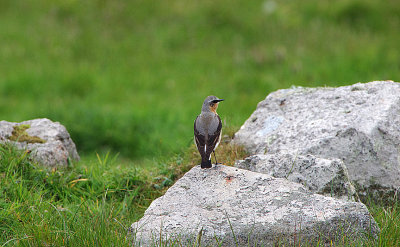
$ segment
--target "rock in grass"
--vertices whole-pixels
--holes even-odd
[[[70,159],[75,160],[79,160],[80,158],[77,152],[75,145],[65,127],[57,122],[53,122],[46,118],[42,119],[36,119],[17,123],[4,121],[0,121],[0,142],[10,142],[16,145],[18,148],[23,149],[30,150],[32,158],[39,163],[49,166],[67,165]]]
[[[134,241],[139,246],[160,246],[164,243],[181,243],[177,246],[192,246],[197,241],[201,241],[202,246],[219,246],[217,243],[224,243],[220,246],[254,246],[258,244],[268,246],[275,244],[307,244],[312,247],[317,243],[326,244],[345,240],[347,244],[368,237],[376,237],[379,229],[376,223],[369,213],[365,205],[361,203],[345,201],[312,193],[300,184],[263,174],[227,166],[219,165],[209,169],[202,169],[198,166],[194,167],[180,179],[161,197],[153,201],[142,218],[131,226],[131,230]]]
[[[347,167],[351,180],[355,183],[360,195],[365,195],[368,190],[390,198],[400,187],[400,83],[389,81],[376,81],[364,84],[359,83],[349,86],[334,88],[295,88],[279,90],[268,95],[265,100],[261,101],[254,112],[235,135],[233,142],[244,146],[251,154],[258,154],[288,152],[301,155],[312,154],[321,158],[333,159],[338,158],[342,160]]]
[[[277,178],[285,178],[293,182],[296,182],[302,184],[312,192],[325,195],[348,200],[354,200],[358,199],[354,188],[349,179],[347,169],[340,159],[332,159],[334,160],[318,158],[312,155],[295,155],[288,153],[276,153],[278,154],[254,155],[248,157],[244,160],[240,160],[236,161],[235,166],[236,167],[256,172],[259,172],[267,174]]]

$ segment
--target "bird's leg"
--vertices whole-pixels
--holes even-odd
[[[218,162],[216,158],[215,151],[213,151],[214,155],[214,156],[216,163],[215,165],[218,165]]]

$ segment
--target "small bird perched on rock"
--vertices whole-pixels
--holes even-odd
[[[195,143],[200,154],[202,159],[201,164],[201,168],[212,168],[211,159],[211,154],[213,151],[216,164],[218,163],[214,152],[218,145],[221,139],[221,134],[222,124],[221,120],[216,111],[218,107],[219,102],[223,101],[223,99],[220,99],[215,96],[208,96],[204,101],[202,106],[201,113],[196,119],[194,123],[194,137]]]

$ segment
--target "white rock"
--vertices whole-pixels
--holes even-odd
[[[348,200],[356,200],[357,197],[354,186],[350,182],[347,169],[340,159],[332,159],[334,160],[318,158],[312,155],[295,155],[288,153],[275,153],[277,154],[257,155],[248,156],[245,160],[239,160],[235,162],[235,167],[265,174],[278,178],[284,178],[290,181],[302,184],[311,191],[311,192]]]
[[[296,88],[279,90],[268,95],[265,100],[259,103],[256,110],[235,135],[233,142],[245,146],[250,153],[257,154],[287,152],[295,154],[312,154],[321,158],[333,159],[338,158],[342,160],[347,167],[351,180],[355,182],[360,192],[371,191],[394,194],[400,187],[400,84],[392,81],[377,81],[364,84],[359,83],[355,85],[335,88]]]
[[[262,174],[227,166],[220,165],[209,169],[202,169],[198,166],[194,167],[180,179],[161,197],[153,201],[145,213],[142,219],[132,224],[131,231],[135,233],[135,243],[139,246],[153,246],[153,244],[160,244],[160,240],[180,241],[181,246],[186,246],[196,241],[200,232],[202,232],[201,242],[203,246],[209,245],[217,247],[217,239],[224,242],[222,246],[252,246],[256,243],[270,246],[275,243],[293,243],[294,239],[300,243],[314,243],[319,240],[321,244],[340,241],[343,236],[343,230],[346,229],[346,238],[351,239],[362,238],[365,232],[375,237],[380,230],[363,203],[344,201],[311,193],[300,184]]]
[[[34,160],[42,164],[50,166],[63,165],[68,165],[68,159],[79,160],[80,158],[77,152],[75,145],[65,127],[58,122],[53,122],[48,119],[42,118],[44,119],[38,119],[30,120],[19,123],[0,121],[0,142],[13,142],[18,148],[23,149],[31,150]],[[10,141],[9,139],[16,125],[27,125],[31,126],[25,131],[30,136],[36,136],[44,140],[44,143],[31,143],[15,141]]]

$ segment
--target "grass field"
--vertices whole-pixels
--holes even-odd
[[[310,1],[233,1],[154,1],[95,0],[82,2],[74,0],[0,0],[0,23],[0,113],[3,119],[17,121],[40,117],[46,117],[64,124],[71,133],[81,153],[103,152],[110,149],[128,158],[139,159],[175,153],[187,147],[192,138],[192,125],[205,97],[211,93],[227,100],[220,105],[219,112],[227,125],[239,127],[255,108],[257,103],[271,91],[296,85],[307,86],[335,86],[375,80],[400,80],[400,5],[397,0],[379,1],[368,0]]]
[[[104,245],[111,244],[126,245],[125,228],[140,217],[151,201],[162,194],[181,174],[195,164],[197,157],[193,152],[193,122],[205,97],[212,94],[225,99],[218,111],[224,122],[224,131],[231,135],[250,115],[258,103],[271,91],[296,85],[303,86],[337,86],[376,80],[400,80],[400,3],[396,0],[379,1],[369,0],[239,1],[217,0],[189,1],[133,0],[93,0],[87,1],[65,0],[0,0],[0,115],[2,120],[17,121],[45,117],[65,125],[77,145],[82,161],[69,168],[50,171],[29,161],[25,155],[9,147],[0,147],[0,246],[59,246]],[[400,205],[383,206],[370,204],[369,208],[383,230],[377,244],[367,242],[366,246],[394,246],[400,242]],[[240,151],[222,146],[226,160],[244,155]]]

